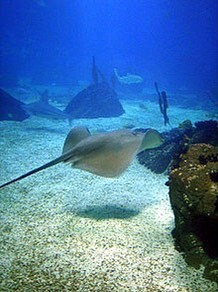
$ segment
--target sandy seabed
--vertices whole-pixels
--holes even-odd
[[[174,227],[174,219],[168,196],[168,189],[165,185],[168,175],[158,175],[143,167],[135,160],[129,168],[121,177],[114,179],[103,178],[60,164],[0,190],[1,211],[0,252],[0,291],[7,291],[173,291],[217,291],[217,284],[203,278],[203,268],[196,270],[188,266],[179,252],[175,250],[171,232]],[[1,173],[0,182],[3,183],[47,162],[60,154],[64,140],[70,128],[67,121],[55,121],[33,117],[21,123],[4,121],[0,123],[0,145],[1,149],[0,168]],[[73,121],[73,125],[87,125],[92,132],[133,126],[144,128],[151,127],[163,131],[168,129],[162,125],[162,117],[158,111],[158,106],[150,102],[145,103],[143,107],[136,101],[122,101],[126,113],[118,118]],[[206,111],[171,108],[169,114],[172,126],[176,126],[188,117],[193,122],[206,119]]]

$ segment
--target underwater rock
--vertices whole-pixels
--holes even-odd
[[[178,164],[180,155],[188,150],[189,145],[195,144],[202,143],[218,146],[218,122],[214,120],[196,122],[194,128],[189,120],[187,120],[180,124],[178,128],[173,129],[168,132],[161,133],[162,137],[164,138],[164,142],[161,146],[157,148],[144,151],[138,154],[137,156],[139,163],[150,169],[156,173],[162,173],[172,168]]]
[[[103,83],[92,84],[85,89],[78,93],[70,102],[66,107],[65,112],[69,114],[73,118],[89,118],[110,117],[116,117],[121,115],[125,112],[122,106],[117,97],[116,92],[112,89],[110,87],[107,83],[101,82]]]
[[[184,120],[183,122],[179,124],[179,128],[182,129],[187,130],[192,129],[192,124],[190,120]]]
[[[186,154],[181,155],[179,165],[171,171],[169,179],[169,192],[171,204],[175,217],[175,228],[172,233],[175,239],[176,246],[179,250],[184,252],[187,263],[197,268],[202,264],[205,266],[204,276],[214,281],[218,281],[218,239],[217,235],[218,227],[218,147],[205,144],[196,144],[190,146]]]
[[[210,144],[216,146],[218,146],[218,121],[214,120],[210,120],[206,121],[200,121],[195,123],[195,128],[192,136],[191,141],[192,144],[199,143],[203,143]]]
[[[28,118],[29,116],[26,112],[26,111],[21,107],[25,105],[20,101],[16,99],[9,94],[7,92],[0,88],[0,120],[7,120],[22,121]]]

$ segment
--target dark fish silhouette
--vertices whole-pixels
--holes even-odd
[[[15,98],[4,90],[0,88],[0,120],[5,120],[22,121],[28,118],[29,116],[25,110],[23,109],[24,103],[23,103]]]
[[[49,98],[48,94],[48,90],[46,90],[42,93],[39,101],[28,104],[23,105],[22,107],[30,114],[51,119],[66,119],[70,120],[70,115],[51,105],[50,105],[48,100]]]
[[[100,176],[107,177],[115,177],[120,175],[127,168],[134,158],[136,154],[143,150],[156,147],[162,144],[162,139],[159,133],[155,130],[148,129],[145,133],[137,132],[127,129],[113,131],[99,134],[91,135],[89,131],[86,127],[74,127],[69,133],[64,143],[62,155],[55,159],[0,186],[1,188],[24,178],[61,162],[70,163],[72,167],[87,171]]]

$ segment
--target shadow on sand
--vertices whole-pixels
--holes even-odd
[[[139,210],[129,209],[124,207],[113,205],[108,205],[98,206],[92,205],[94,206],[86,206],[88,207],[82,210],[77,210],[76,214],[81,217],[94,219],[97,220],[116,219],[125,219],[130,218],[139,214]]]

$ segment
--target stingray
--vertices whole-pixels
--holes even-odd
[[[86,127],[75,127],[70,131],[65,140],[63,148],[62,155],[53,160],[18,177],[0,186],[0,188],[4,187],[40,171],[62,162],[70,164],[74,168],[81,169],[102,177],[116,177],[122,174],[128,167],[137,153],[141,152],[142,150],[154,148],[161,145],[163,141],[159,133],[155,130],[149,129],[144,133],[138,132],[128,129],[124,129],[92,135]]]

